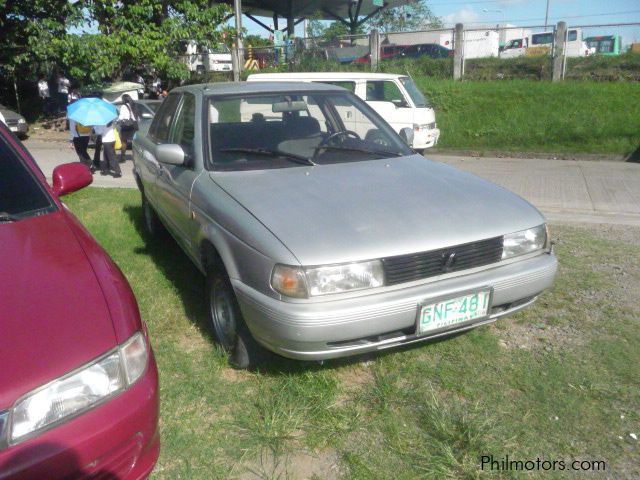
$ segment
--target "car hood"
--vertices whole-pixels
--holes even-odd
[[[0,112],[4,117],[7,121],[12,120],[18,120],[23,119],[25,118],[21,115],[11,110],[4,108],[0,108]]]
[[[18,397],[74,369],[104,353],[116,345],[116,339],[110,315],[98,281],[84,252],[67,222],[66,212],[58,212],[10,223],[0,223],[0,297],[1,301],[0,324],[0,410],[13,404]]]
[[[539,225],[545,221],[540,213],[526,201],[505,189],[475,176],[415,155],[408,157],[307,167],[211,174],[213,179],[271,231],[296,257],[304,265],[317,265],[379,258],[435,249],[493,237]]]

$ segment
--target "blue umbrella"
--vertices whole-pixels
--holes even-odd
[[[91,97],[79,99],[67,107],[67,117],[71,120],[73,120],[86,126],[97,126],[106,125],[118,116],[118,112],[115,106],[99,98]]]

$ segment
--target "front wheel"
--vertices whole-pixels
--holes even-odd
[[[213,269],[207,275],[208,314],[217,341],[229,355],[229,360],[232,366],[239,369],[253,369],[262,361],[267,359],[269,353],[255,341],[243,318],[232,286],[226,274]]]
[[[143,192],[141,201],[142,205],[143,217],[145,229],[149,236],[155,239],[159,237],[164,231],[164,227]]]

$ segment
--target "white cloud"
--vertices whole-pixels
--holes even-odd
[[[478,23],[481,19],[481,15],[472,8],[470,7],[463,7],[463,8],[451,14],[442,17],[442,21],[447,25],[451,24],[462,23]]]

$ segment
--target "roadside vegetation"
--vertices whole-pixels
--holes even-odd
[[[519,80],[460,82],[437,80],[425,77],[413,77],[417,84],[435,107],[438,125],[442,133],[437,148],[514,152],[559,153],[587,153],[629,155],[640,147],[640,109],[629,106],[640,105],[640,83],[628,82],[594,82],[566,81],[557,83]]]
[[[490,475],[480,469],[480,455],[523,460],[605,460],[607,478],[640,478],[640,446],[630,434],[640,435],[640,370],[636,367],[640,362],[640,241],[637,229],[553,227],[552,232],[561,266],[555,285],[533,307],[513,317],[447,340],[346,361],[331,361],[323,365],[280,360],[255,373],[236,371],[228,367],[224,353],[214,344],[205,316],[203,279],[172,239],[149,244],[143,232],[139,193],[130,190],[89,188],[68,197],[67,204],[120,266],[130,282],[138,300],[143,320],[148,324],[160,374],[162,452],[153,477],[157,479],[289,478],[356,479],[477,478]],[[534,472],[533,477],[562,478],[567,472]],[[518,478],[521,472],[503,472],[498,476]]]

